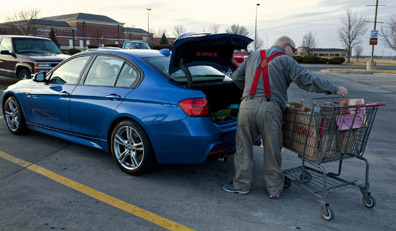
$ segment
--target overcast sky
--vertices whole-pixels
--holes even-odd
[[[254,38],[254,29],[256,10],[256,3],[261,4],[257,8],[257,35],[264,40],[264,48],[269,47],[278,36],[287,35],[294,39],[297,46],[301,44],[304,35],[310,31],[315,34],[318,48],[344,48],[338,37],[337,28],[341,25],[340,19],[347,9],[367,17],[373,22],[375,7],[369,6],[375,4],[375,0],[278,0],[274,1],[252,0],[114,0],[0,0],[0,21],[4,22],[5,18],[21,10],[36,9],[40,10],[39,17],[44,17],[75,13],[87,13],[105,15],[119,22],[124,23],[126,27],[134,27],[148,30],[148,8],[153,9],[149,12],[150,32],[165,31],[168,37],[173,37],[174,26],[182,25],[190,32],[210,32],[210,25],[215,24],[220,25],[219,32],[223,32],[233,24],[238,24],[246,27],[250,33],[250,37]],[[379,0],[381,5],[387,5],[378,9],[378,21],[386,21],[392,14],[396,14],[396,0]],[[364,47],[364,55],[371,55],[371,48],[368,44],[370,32],[373,28],[373,23],[369,23],[367,27],[367,34],[361,39]],[[381,39],[375,49],[375,55],[396,55],[396,53],[383,46]],[[383,24],[378,24],[376,28],[380,28]]]

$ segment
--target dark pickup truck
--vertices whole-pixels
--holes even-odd
[[[47,72],[69,56],[62,54],[61,50],[56,45],[52,40],[46,38],[29,36],[9,35],[0,35],[0,75],[21,79],[26,79],[31,77],[31,74],[41,72]]]

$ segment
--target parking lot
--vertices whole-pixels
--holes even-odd
[[[1,113],[0,121],[0,230],[199,230],[394,230],[394,222],[396,202],[396,175],[395,137],[396,125],[394,121],[396,108],[396,75],[364,74],[322,73],[318,66],[306,66],[322,77],[349,88],[349,98],[364,98],[368,102],[386,102],[387,106],[380,108],[364,155],[370,162],[370,189],[378,204],[372,209],[365,208],[362,203],[362,195],[358,189],[351,189],[330,194],[329,201],[335,213],[335,218],[329,222],[324,221],[320,214],[320,205],[315,197],[293,184],[283,192],[279,200],[272,200],[268,198],[263,181],[262,170],[263,155],[261,147],[254,147],[255,154],[254,177],[251,193],[247,196],[232,195],[221,190],[221,184],[230,181],[233,175],[233,160],[232,156],[225,162],[218,160],[212,160],[200,165],[160,165],[153,171],[145,175],[136,177],[125,174],[116,166],[110,154],[49,136],[34,132],[21,136],[12,135],[8,130]],[[344,162],[343,173],[344,178],[364,180],[364,162],[353,159]],[[293,85],[289,91],[289,101],[300,102],[302,97],[307,104],[311,98],[324,96],[318,94],[306,93]],[[284,169],[298,166],[301,162],[294,153],[284,149],[283,156],[283,165]],[[11,79],[0,77],[0,95],[7,86],[15,82]],[[334,163],[327,165],[331,169],[335,167]]]

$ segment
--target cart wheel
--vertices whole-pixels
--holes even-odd
[[[371,195],[367,195],[369,196],[364,196],[363,199],[363,203],[365,207],[369,208],[373,208],[375,206],[376,202],[373,196]]]
[[[285,177],[284,184],[283,188],[285,189],[290,187],[291,183],[289,178],[287,177]]]
[[[304,183],[309,183],[311,181],[312,177],[312,175],[310,173],[306,172],[305,173],[303,172],[300,176],[300,180]]]
[[[321,210],[321,214],[323,219],[327,221],[329,221],[333,219],[334,217],[334,212],[330,206],[323,206]]]

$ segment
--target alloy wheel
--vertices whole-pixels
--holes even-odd
[[[11,131],[16,132],[20,126],[21,122],[21,117],[19,109],[18,111],[18,106],[16,101],[13,99],[11,99],[7,101],[5,105],[5,117],[7,125]]]
[[[116,132],[113,139],[114,153],[117,160],[124,169],[130,170],[134,170],[140,167],[144,158],[144,143],[142,138],[140,134],[133,127],[124,125],[120,127]]]

